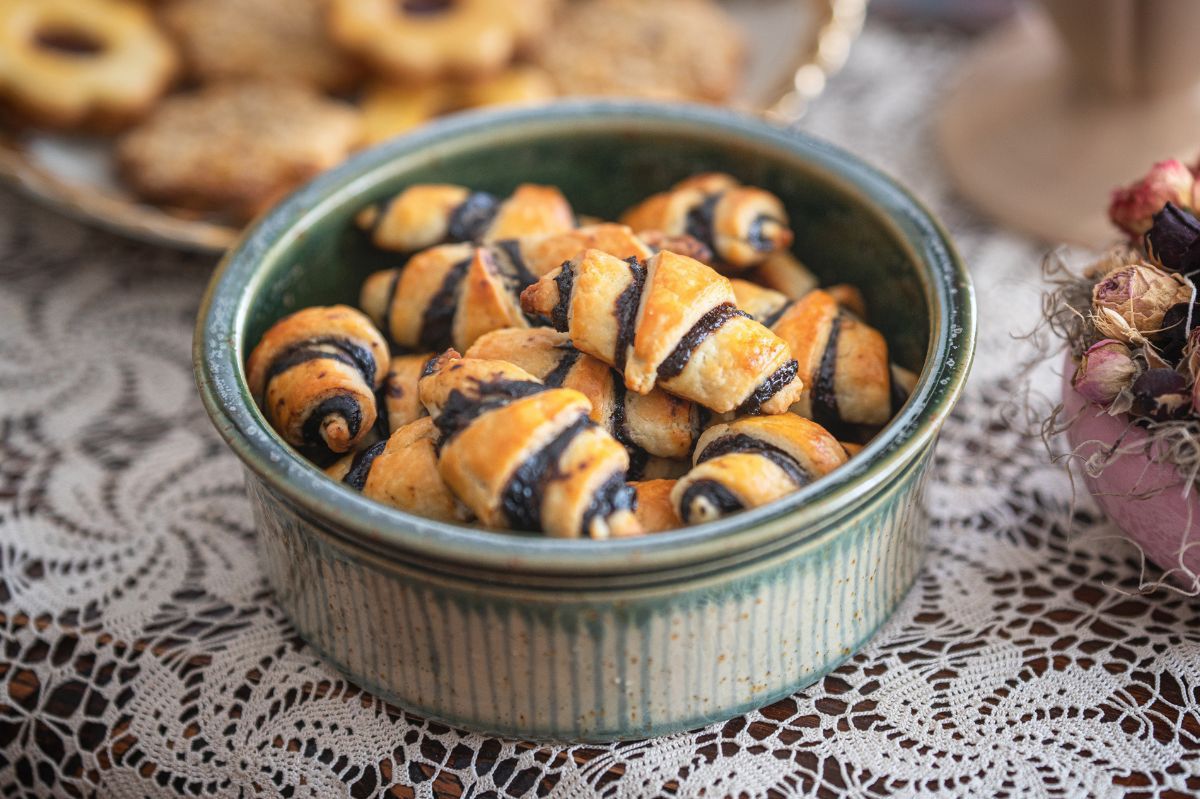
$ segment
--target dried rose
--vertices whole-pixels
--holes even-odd
[[[1155,344],[1159,355],[1168,363],[1175,364],[1180,361],[1191,332],[1200,324],[1200,303],[1183,302],[1174,305],[1164,314],[1160,331],[1155,338]]]
[[[1133,404],[1130,413],[1156,421],[1165,421],[1187,417],[1192,406],[1192,394],[1188,390],[1187,379],[1174,370],[1166,368],[1155,368],[1147,370],[1135,380],[1132,386]]]
[[[1146,336],[1158,331],[1167,310],[1177,303],[1191,301],[1191,288],[1181,276],[1166,272],[1148,263],[1140,262],[1111,272],[1093,288],[1093,321],[1097,329],[1104,337],[1141,345],[1146,343]]]
[[[1146,250],[1152,259],[1164,268],[1179,272],[1190,273],[1200,267],[1200,222],[1194,214],[1168,202],[1165,207],[1153,217],[1153,224],[1145,235]]]
[[[1124,390],[1131,386],[1139,371],[1128,347],[1119,341],[1105,339],[1093,345],[1084,353],[1073,377],[1072,384],[1076,391],[1090,401],[1102,406],[1108,406]]]
[[[1109,216],[1112,222],[1132,238],[1137,238],[1151,228],[1153,216],[1169,202],[1185,207],[1191,207],[1196,180],[1189,168],[1178,160],[1172,159],[1155,164],[1146,176],[1131,185],[1113,191],[1109,208]]]
[[[1192,328],[1187,338],[1179,368],[1186,378],[1192,385],[1192,402],[1193,414],[1200,416],[1200,374],[1200,325]]]

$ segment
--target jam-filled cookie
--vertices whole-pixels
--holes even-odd
[[[520,292],[543,275],[587,249],[595,247],[621,258],[649,258],[654,252],[622,226],[607,224],[547,235],[503,240],[481,248],[463,242],[433,246],[414,255],[403,268],[391,268],[374,273],[365,280],[360,291],[360,305],[392,342],[402,349],[442,350],[453,346],[464,351],[485,333],[511,327],[524,328],[543,320],[525,315],[520,308]]]
[[[19,119],[39,126],[68,130],[113,131],[141,117],[168,87],[176,71],[178,58],[172,44],[154,23],[146,9],[136,3],[113,0],[0,0],[0,101]]]
[[[378,415],[376,392],[384,382],[388,359],[387,343],[365,315],[347,306],[309,307],[278,320],[264,335],[245,361],[250,391],[269,422],[283,438],[313,460],[325,463],[360,446],[370,434]]]
[[[522,293],[522,306],[527,313],[545,315],[557,330],[568,333],[573,346],[611,365],[624,375],[627,389],[646,395],[654,386],[702,405],[716,413],[783,413],[799,398],[805,384],[798,376],[798,365],[786,342],[735,306],[735,294],[729,280],[698,261],[663,250],[642,263],[632,258],[626,261],[592,249],[544,276]]]
[[[188,209],[223,211],[240,218],[252,217],[307,179],[343,160],[360,138],[360,120],[352,106],[323,97],[297,84],[256,81],[234,84],[218,84],[195,93],[175,96],[164,101],[147,120],[126,134],[118,143],[118,158],[122,174],[140,195],[150,200]]]
[[[539,59],[564,94],[641,96],[659,99],[721,101],[728,99],[741,81],[744,59],[744,40],[734,21],[711,0],[584,0],[568,5],[554,31],[541,48]]]
[[[652,458],[681,459],[689,456],[701,429],[701,413],[694,404],[657,389],[643,395],[626,391],[622,376],[606,364],[574,348],[566,334],[544,328],[507,328],[482,335],[467,351],[465,356],[504,361],[522,368],[549,386],[572,388],[587,396],[592,406],[590,417],[626,447],[630,457],[630,478],[641,478]]]
[[[355,63],[334,44],[327,33],[321,0],[172,0],[163,9],[162,20],[179,42],[186,67],[192,76],[201,81],[253,78],[285,79],[328,90],[346,89],[354,83],[360,71]]]
[[[554,86],[546,72],[532,66],[514,66],[495,75],[474,81],[450,81],[419,85],[403,84],[376,84],[366,89],[361,102],[366,142],[373,144],[405,132],[440,115],[472,108],[499,105],[529,105],[547,101],[555,96]]]
[[[450,350],[436,360],[433,372],[419,383],[420,396],[440,434],[437,444],[439,473],[457,496],[487,526],[546,533],[550,536],[605,538],[637,534],[642,530],[633,512],[636,492],[624,483],[629,458],[623,446],[589,418],[590,404],[585,395],[572,389],[548,387],[520,368],[506,362],[460,357]]]
[[[661,532],[681,527],[682,523],[671,500],[671,493],[677,481],[673,479],[652,479],[630,482],[636,493],[637,500],[635,514],[644,532],[649,533]]]
[[[556,187],[522,183],[507,199],[452,184],[414,184],[387,200],[367,207],[355,217],[360,229],[368,231],[373,244],[380,249],[409,254],[443,243],[471,242],[488,243],[508,239],[568,232],[576,227],[575,215],[568,201]]]
[[[711,521],[745,509],[757,507],[785,496],[830,472],[846,462],[848,453],[832,435],[818,424],[793,414],[740,419],[731,423],[714,425],[699,438],[693,457],[694,468],[672,486],[670,496],[679,517],[685,525]]]
[[[552,0],[329,0],[329,21],[332,34],[344,47],[361,56],[383,73],[402,80],[426,80],[444,77],[474,77],[496,72],[505,66],[519,49],[542,35],[548,27]]]
[[[620,221],[638,232],[655,231],[671,235],[689,235],[711,249],[712,257],[708,264],[726,271],[738,271],[759,265],[776,254],[785,251],[794,239],[783,203],[777,196],[761,188],[743,185],[730,175],[722,173],[702,173],[680,182],[668,190],[651,196],[623,213]]]
[[[386,439],[339,460],[325,470],[327,475],[369,498],[429,518],[452,522],[468,521],[472,514],[459,502],[437,471],[437,453],[435,446],[439,433],[432,420],[426,416],[399,427]]]

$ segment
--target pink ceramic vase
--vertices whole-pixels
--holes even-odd
[[[1077,393],[1070,384],[1076,365],[1069,356],[1064,363],[1063,394],[1065,418],[1074,419],[1067,432],[1068,441],[1077,455],[1087,458],[1124,435],[1122,449],[1132,451],[1117,458],[1096,477],[1084,475],[1087,487],[1108,517],[1156,564],[1164,570],[1175,584],[1185,589],[1200,589],[1196,576],[1200,574],[1200,490],[1195,486],[1185,495],[1185,483],[1173,466],[1153,463],[1137,446],[1146,440],[1146,434],[1137,428],[1130,428],[1127,416],[1112,416]]]

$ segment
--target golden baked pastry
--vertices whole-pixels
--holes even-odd
[[[521,294],[524,311],[547,316],[557,330],[568,332],[575,347],[614,366],[624,375],[627,388],[643,395],[656,386],[698,403],[715,412],[781,413],[800,397],[803,386],[796,363],[785,342],[735,307],[735,295],[728,279],[698,261],[663,250],[645,262],[625,261],[597,250],[592,250],[549,273]]]
[[[343,160],[360,138],[359,116],[351,106],[323,97],[300,85],[258,81],[218,84],[193,93],[168,97],[145,121],[122,137],[116,150],[121,173],[138,193],[149,200],[188,209],[223,211],[242,219],[250,218],[311,177]]]
[[[744,38],[735,21],[711,0],[583,0],[568,4],[537,56],[564,94],[637,96],[663,100],[693,100],[724,102],[740,85],[744,66]]]
[[[575,389],[586,396],[591,404],[590,418],[625,446],[630,456],[630,478],[641,478],[651,457],[679,459],[688,457],[700,430],[701,412],[693,403],[656,389],[643,396],[627,391],[620,375],[608,365],[574,348],[566,334],[546,328],[509,328],[490,332],[480,337],[465,353],[466,357],[506,361],[520,367],[549,386]]]
[[[368,277],[361,290],[360,305],[397,346],[410,349],[438,350],[453,346],[465,350],[483,333],[502,328],[528,325],[519,303],[519,287],[511,284],[521,278],[503,271],[503,264],[489,249],[465,243],[435,246],[412,257],[404,269],[378,272]]]
[[[345,47],[363,58],[382,73],[401,80],[415,82],[448,77],[475,77],[496,72],[509,63],[518,50],[544,34],[550,21],[551,0],[329,0],[329,23],[332,36]]]
[[[771,254],[759,265],[746,274],[746,278],[762,286],[779,292],[794,300],[799,299],[819,286],[820,281],[806,266],[789,251],[785,249]]]
[[[847,452],[830,433],[816,423],[793,414],[745,418],[714,426],[705,431],[697,443],[691,471],[677,481],[671,492],[671,499],[682,522],[688,524],[712,521],[738,511],[759,506],[780,498],[826,474],[844,463],[848,457]]]
[[[852,284],[842,283],[825,286],[823,290],[831,296],[838,305],[862,319],[867,319],[867,312],[865,299],[860,289]]]
[[[660,231],[668,235],[690,235],[711,249],[715,260],[710,265],[733,270],[741,270],[760,265],[771,256],[788,248],[793,240],[786,211],[778,197],[762,189],[741,185],[731,176],[721,173],[706,173],[691,177],[673,186],[670,190],[653,195],[622,214],[620,221],[639,233],[643,231]]]
[[[156,27],[147,9],[135,3],[115,0],[0,0],[0,102],[20,119],[39,126],[64,130],[115,131],[142,116],[167,89],[177,70],[177,54],[167,37]]]
[[[886,339],[861,319],[865,309],[861,291],[845,283],[812,291],[796,302],[783,294],[748,281],[732,279],[738,307],[769,327],[788,343],[799,364],[806,389],[792,411],[817,421],[840,435],[854,433],[847,425],[878,426],[884,424],[906,399],[916,382],[915,375],[890,364]],[[893,381],[892,375],[904,373],[907,390]]]
[[[635,513],[643,531],[647,533],[661,532],[681,527],[682,523],[671,499],[671,493],[677,481],[673,479],[654,479],[631,482],[637,497]]]
[[[555,97],[555,89],[547,74],[541,69],[526,65],[518,65],[506,69],[494,75],[472,81],[449,81],[421,84],[376,83],[366,89],[361,100],[366,143],[373,144],[406,132],[436,117],[457,111],[490,106],[527,105],[545,102]]]
[[[799,365],[799,374],[806,386],[792,410],[841,435],[847,434],[846,425],[881,426],[890,419],[892,412],[891,376],[887,343],[883,336],[852,312],[839,306],[833,296],[822,290],[816,290],[790,305],[769,321],[773,331],[788,344]]]
[[[405,425],[427,415],[423,406],[420,402],[418,390],[419,381],[435,357],[433,353],[393,356],[382,389],[383,404],[387,423],[387,430],[394,431]]]
[[[246,359],[248,387],[267,420],[287,442],[318,463],[328,462],[338,454],[352,451],[369,435],[377,416],[375,391],[381,386],[389,356],[386,342],[368,318],[354,308],[339,305],[306,308],[283,318],[270,327]]]
[[[179,44],[188,73],[200,82],[253,78],[289,80],[324,90],[335,91],[351,88],[361,74],[359,66],[336,46],[327,33],[322,0],[169,0],[162,8],[160,18]]]
[[[629,227],[611,223],[598,223],[567,231],[498,241],[493,246],[497,257],[510,263],[514,272],[528,275],[527,285],[589,249],[597,249],[621,259],[633,257],[643,261],[658,251],[639,236],[635,236]]]
[[[584,395],[572,389],[547,387],[522,369],[506,362],[458,357],[452,350],[437,358],[432,373],[420,381],[420,396],[440,432],[438,470],[454,492],[486,526],[544,532],[550,536],[603,538],[635,534],[641,530],[632,510],[635,492],[624,483],[629,458],[623,446],[588,418],[590,404]]]
[[[399,427],[386,439],[356,453],[344,457],[325,470],[330,477],[374,500],[428,518],[451,522],[468,522],[472,515],[456,498],[442,479],[437,468],[437,454],[435,446],[439,433],[432,420],[426,416]]]
[[[498,241],[481,248],[464,243],[435,246],[412,257],[403,269],[380,270],[367,278],[360,291],[360,305],[395,344],[408,349],[441,350],[452,346],[463,351],[487,331],[543,323],[540,319],[527,317],[520,309],[520,293],[542,275],[594,245],[620,257],[649,257],[653,252],[624,226],[604,224],[553,234]]]
[[[574,211],[559,190],[553,187],[525,184],[518,186],[511,196],[502,200],[491,194],[448,184],[418,184],[409,187],[385,202],[367,207],[355,218],[359,227],[369,232],[373,244],[381,249],[407,254],[445,243],[466,242],[487,243],[500,240],[565,232],[575,227]]]
[[[436,519],[564,537],[611,538],[658,532],[716,519],[779,499],[847,462],[914,391],[918,376],[889,362],[887,343],[865,320],[863,292],[847,283],[816,289],[816,279],[781,243],[791,235],[780,221],[779,248],[730,279],[702,260],[720,264],[738,249],[720,236],[720,204],[741,187],[727,175],[705,173],[667,192],[707,197],[707,228],[692,217],[681,230],[670,228],[675,212],[658,214],[667,230],[588,219],[581,228],[563,194],[551,186],[522,185],[507,199],[449,184],[416,184],[361,214],[358,220],[400,266],[372,273],[360,287],[362,314],[344,306],[310,308],[283,319],[269,329],[247,359],[248,383],[270,424],[333,478],[379,502]]]

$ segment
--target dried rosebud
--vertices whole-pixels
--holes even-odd
[[[1152,226],[1152,217],[1169,202],[1184,207],[1191,207],[1196,180],[1189,168],[1180,161],[1172,159],[1155,164],[1145,177],[1133,184],[1113,191],[1109,208],[1109,217],[1114,224],[1134,239],[1142,235]]]
[[[1183,302],[1174,305],[1164,314],[1160,330],[1154,340],[1158,353],[1163,360],[1172,364],[1178,363],[1183,354],[1191,332],[1200,324],[1200,303]]]
[[[1163,209],[1154,216],[1152,225],[1145,237],[1146,250],[1152,259],[1164,268],[1180,272],[1190,273],[1200,267],[1200,221],[1189,211],[1180,208],[1169,202]]]
[[[1181,360],[1181,367],[1185,374],[1190,376],[1194,382],[1200,375],[1200,324],[1193,326],[1187,337]]]
[[[1167,310],[1177,303],[1191,301],[1191,288],[1181,276],[1168,273],[1144,261],[1111,272],[1093,288],[1093,322],[1101,335],[1127,343],[1145,344],[1145,336],[1158,331]]]
[[[1119,341],[1105,339],[1093,345],[1084,353],[1073,377],[1072,384],[1076,391],[1090,401],[1102,406],[1107,406],[1124,390],[1131,386],[1139,371],[1128,347]]]
[[[1132,384],[1133,403],[1131,411],[1134,415],[1144,417],[1156,421],[1165,421],[1187,417],[1192,405],[1192,397],[1185,378],[1173,369],[1163,368],[1155,368],[1144,371]]]
[[[1192,328],[1185,345],[1180,367],[1192,384],[1192,401],[1193,413],[1200,416],[1200,374],[1200,326]]]

